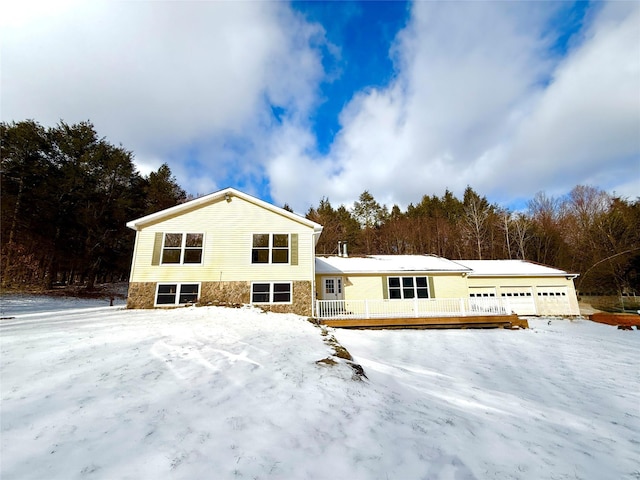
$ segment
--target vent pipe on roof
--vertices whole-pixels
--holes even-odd
[[[343,242],[343,255],[344,257],[348,257],[347,246],[347,242]]]
[[[342,256],[342,242],[340,241],[338,241],[337,256],[340,257]]]

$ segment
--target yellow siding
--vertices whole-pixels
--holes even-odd
[[[459,274],[453,274],[449,275],[443,274],[436,275],[422,274],[421,273],[408,275],[397,274],[361,275],[349,275],[344,277],[344,300],[363,300],[382,299],[387,296],[386,291],[387,287],[386,282],[386,276],[425,276],[433,278],[433,282],[436,298],[461,298],[467,296],[467,291],[466,280]],[[317,280],[318,298],[322,299],[322,279],[332,275],[318,275]]]
[[[535,302],[535,311],[539,315],[580,315],[573,280],[565,277],[464,277],[459,274],[415,274],[414,276],[427,276],[433,279],[434,298],[443,299],[468,298],[470,288],[491,288],[496,297],[501,298],[503,288],[505,292],[511,292],[516,288],[522,288],[531,290],[532,297],[527,297]],[[351,275],[343,276],[344,294],[344,300],[349,301],[372,300],[383,300],[387,295],[385,278],[389,274]],[[316,279],[317,283],[317,299],[323,299],[322,287],[324,278],[340,275],[318,275]],[[556,292],[566,290],[566,296],[553,296],[543,292]],[[530,313],[535,313],[532,305]],[[401,274],[393,274],[393,276],[404,276]]]
[[[374,277],[366,276],[357,276],[351,275],[346,278],[344,284],[345,300],[384,299],[383,278],[379,276]]]
[[[480,287],[484,286],[503,287],[524,287],[537,285],[544,286],[573,286],[573,280],[568,280],[564,277],[537,277],[533,276],[531,277],[469,277],[468,281],[469,287]]]
[[[131,282],[194,281],[268,281],[289,280],[309,281],[313,274],[313,228],[302,224],[237,197],[233,197],[231,203],[221,199],[205,206],[188,211],[148,226],[136,234],[135,256],[131,273]],[[152,265],[152,256],[156,232],[181,233],[204,233],[203,261],[201,265]],[[280,264],[251,264],[252,237],[253,233],[298,233],[298,265]]]
[[[446,275],[442,274],[433,276],[435,294],[435,298],[462,298],[467,297],[467,286],[466,278],[464,278],[459,274],[454,274]]]

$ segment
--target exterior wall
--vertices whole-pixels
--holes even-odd
[[[465,277],[458,273],[446,275],[447,274],[433,275],[434,290],[435,292],[434,298],[463,298],[468,296],[467,282]]]
[[[251,282],[245,281],[238,282],[201,282],[198,304],[202,305],[215,304],[250,304]],[[311,316],[311,281],[293,281],[292,286],[292,304],[255,304],[264,310],[282,313],[293,313],[305,316]],[[157,282],[130,282],[127,308],[154,308],[156,288]]]
[[[510,289],[523,288],[531,289],[532,298],[535,303],[535,314],[540,315],[580,315],[579,308],[573,280],[565,277],[464,277],[460,274],[435,274],[409,272],[400,274],[343,275],[344,300],[381,300],[387,298],[387,291],[386,276],[426,276],[431,278],[433,287],[432,298],[443,299],[469,298],[470,288],[490,288],[494,290],[497,298],[501,298],[502,290],[506,292]],[[316,298],[322,299],[323,278],[339,276],[339,275],[322,275],[316,276]],[[545,293],[554,290],[559,291],[566,288],[566,296],[558,297],[545,295]],[[531,309],[521,314],[533,314]],[[517,314],[519,310],[514,306]]]
[[[156,282],[130,282],[129,284],[127,302],[127,308],[154,308],[156,288]]]
[[[293,291],[292,300],[292,304],[256,304],[256,306],[268,311],[279,313],[293,313],[304,316],[311,316],[312,296],[312,286],[310,281],[294,281],[292,285]]]
[[[205,305],[212,303],[237,304],[250,304],[250,292],[251,286],[250,282],[243,281],[239,282],[230,282],[202,282],[200,292],[199,303]]]
[[[135,283],[141,282],[274,281],[308,281],[313,277],[314,261],[313,228],[263,208],[234,195],[229,203],[224,198],[147,226],[137,232],[130,282]],[[156,232],[171,233],[204,233],[202,265],[152,265],[153,252]],[[298,265],[282,264],[251,264],[252,237],[253,233],[298,233]]]
[[[344,293],[344,300],[365,300],[382,299],[387,298],[388,294],[387,289],[387,276],[426,276],[432,279],[433,283],[433,290],[432,294],[433,298],[460,298],[467,297],[467,282],[459,273],[453,274],[437,274],[414,272],[405,272],[407,273],[389,274],[355,275],[347,275],[343,276]],[[317,275],[316,287],[317,289],[317,298],[322,299],[323,279],[329,277],[335,277],[340,275],[324,275]]]
[[[500,287],[522,287],[539,285],[542,286],[573,286],[573,280],[568,280],[564,277],[478,277],[470,276],[468,279],[468,287],[481,287],[485,286]]]
[[[343,282],[344,288],[344,296],[345,300],[381,299],[386,296],[383,287],[385,279],[380,276],[360,276],[350,275],[345,277]]]

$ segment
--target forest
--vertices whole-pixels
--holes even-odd
[[[92,289],[96,282],[105,283],[128,279],[135,233],[124,226],[128,221],[187,200],[186,192],[180,188],[167,165],[163,165],[155,172],[143,177],[136,171],[132,153],[121,146],[115,146],[99,136],[90,122],[71,125],[61,122],[56,127],[45,128],[34,121],[25,121],[17,123],[0,123],[1,193],[1,213],[2,243],[0,263],[3,288],[50,288],[58,284],[80,284]]]
[[[134,233],[125,226],[126,222],[191,199],[165,164],[145,177],[136,171],[133,153],[100,137],[90,121],[69,125],[63,122],[48,129],[30,120],[16,123],[0,123],[1,195],[1,251],[2,287],[20,289],[75,284],[91,289],[97,283],[128,280]],[[619,198],[591,185],[577,185],[567,195],[557,198],[539,191],[528,203],[525,211],[513,211],[492,203],[468,186],[460,199],[446,189],[441,196],[425,195],[403,211],[399,206],[380,205],[368,191],[362,192],[352,206],[333,206],[327,197],[306,212],[306,217],[325,226],[316,250],[319,255],[336,254],[338,242],[347,242],[349,255],[380,254],[432,254],[452,259],[525,259],[577,273],[576,286],[581,294],[639,294],[640,287],[640,199]]]

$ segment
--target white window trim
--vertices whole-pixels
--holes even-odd
[[[293,281],[256,281],[251,283],[250,298],[251,304],[260,305],[289,305],[293,303]],[[286,302],[273,302],[274,292],[274,284],[289,284],[290,301]],[[257,284],[269,284],[269,302],[253,302],[254,286]]]
[[[196,302],[199,301],[201,293],[201,282],[158,282],[156,285],[154,301],[154,307],[173,307],[177,306],[186,305],[191,302],[183,303],[178,303],[180,290],[182,285],[197,285],[198,289],[197,295]],[[176,296],[175,303],[171,304],[157,304],[159,288],[165,285],[176,285]]]
[[[205,248],[205,242],[206,236],[204,232],[199,232],[189,231],[187,232],[170,231],[166,232],[163,232],[162,240],[162,244],[160,252],[160,266],[200,266],[204,264]],[[166,235],[168,234],[182,234],[182,239],[180,249],[180,263],[163,263]],[[200,263],[184,263],[185,251],[187,250],[186,243],[187,234],[198,234],[202,235],[202,247],[200,247],[202,251]],[[176,249],[179,247],[166,247]]]
[[[429,284],[429,276],[425,275],[419,275],[415,276],[407,275],[393,275],[387,277],[387,295],[389,300],[393,301],[416,300],[427,300],[433,298],[432,295]],[[413,282],[414,298],[404,298],[404,288],[402,280],[404,278],[413,278]],[[417,294],[417,289],[425,287],[418,287],[417,284],[416,278],[425,278],[426,280],[427,298],[419,298]],[[392,278],[400,278],[400,287],[391,287],[389,280]],[[400,290],[401,298],[391,298],[391,294],[390,289],[392,288]]]
[[[251,265],[291,265],[291,256],[292,252],[291,247],[291,233],[281,232],[273,232],[267,233],[253,232],[251,235],[251,252],[250,259]],[[268,235],[269,240],[268,251],[268,262],[262,263],[257,262],[253,263],[253,251],[255,247],[253,245],[253,239],[254,235]],[[286,263],[275,263],[272,261],[273,257],[273,239],[274,235],[287,235],[287,248],[288,254]],[[267,282],[256,282],[259,283],[269,283]]]

